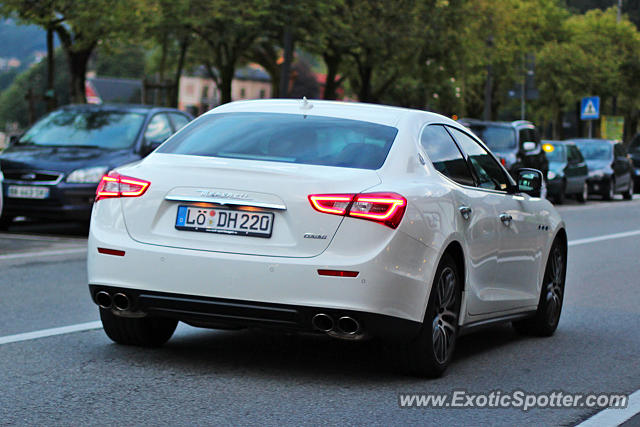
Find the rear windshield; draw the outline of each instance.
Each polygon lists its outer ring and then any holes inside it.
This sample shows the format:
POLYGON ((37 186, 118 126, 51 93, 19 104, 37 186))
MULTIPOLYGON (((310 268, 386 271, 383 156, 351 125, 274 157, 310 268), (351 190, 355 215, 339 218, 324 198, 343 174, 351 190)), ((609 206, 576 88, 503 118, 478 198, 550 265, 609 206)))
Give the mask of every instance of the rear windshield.
POLYGON ((258 113, 223 113, 205 116, 191 123, 157 150, 161 153, 167 153, 305 164, 368 169, 378 169, 383 165, 397 133, 397 128, 368 122, 329 117, 307 116, 300 114, 258 113))
POLYGON ((470 124, 469 128, 493 151, 502 151, 515 148, 516 146, 516 134, 513 128, 498 126, 470 124))
POLYGON ((115 150, 130 147, 134 142, 141 128, 145 118, 145 114, 111 111, 94 111, 60 110, 51 113, 38 122, 20 139, 19 144, 51 146, 83 146, 96 147, 115 150))
POLYGON ((584 141, 574 141, 580 150, 583 156, 587 160, 608 160, 613 157, 612 146, 609 142, 603 141, 589 140, 584 141))

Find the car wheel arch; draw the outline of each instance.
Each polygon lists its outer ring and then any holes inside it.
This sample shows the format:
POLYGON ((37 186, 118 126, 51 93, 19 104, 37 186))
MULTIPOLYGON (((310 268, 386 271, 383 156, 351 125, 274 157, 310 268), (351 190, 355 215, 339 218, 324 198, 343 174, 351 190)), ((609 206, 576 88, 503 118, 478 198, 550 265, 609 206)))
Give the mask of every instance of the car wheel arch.
MULTIPOLYGON (((425 301, 423 302, 422 319, 424 319, 428 303, 433 287, 436 271, 445 255, 450 255, 458 268, 458 272, 460 276, 461 285, 460 288, 463 294, 466 290, 466 267, 464 251, 462 244, 457 240, 453 239, 444 244, 446 250, 443 250, 433 268, 433 273, 430 277, 430 281, 427 282, 428 290, 425 301)), ((460 310, 459 316, 461 316, 464 308, 464 304, 462 304, 460 310)))

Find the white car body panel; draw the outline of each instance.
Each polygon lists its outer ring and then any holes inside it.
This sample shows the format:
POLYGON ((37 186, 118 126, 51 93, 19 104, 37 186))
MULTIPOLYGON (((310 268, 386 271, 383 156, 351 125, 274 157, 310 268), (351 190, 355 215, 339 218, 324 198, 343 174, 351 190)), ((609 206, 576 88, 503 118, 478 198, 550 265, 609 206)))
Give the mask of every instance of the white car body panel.
POLYGON ((311 307, 353 310, 422 322, 438 262, 451 243, 459 244, 464 254, 464 294, 460 325, 520 312, 529 312, 537 307, 544 267, 553 239, 565 225, 548 200, 522 195, 514 195, 458 185, 437 172, 429 161, 422 163, 418 154, 427 159, 418 142, 421 129, 428 123, 444 123, 464 130, 458 123, 433 113, 364 104, 313 101, 302 111, 300 101, 275 100, 231 103, 214 109, 206 115, 234 112, 262 112, 316 115, 368 121, 398 127, 398 134, 383 166, 376 171, 359 169, 154 153, 141 162, 116 169, 120 174, 151 181, 150 189, 139 198, 101 200, 94 205, 89 239, 88 268, 89 284, 207 297, 311 307), (273 209, 276 219, 272 239, 182 231, 174 229, 178 200, 198 196, 200 191, 246 193, 254 202, 285 205, 286 209, 273 209), (407 198, 407 209, 399 226, 395 230, 374 222, 316 212, 309 204, 309 193, 395 192, 407 198), (318 269, 359 271, 357 278, 318 276, 318 269), (97 253, 99 247, 126 251, 122 257, 97 253), (514 219, 508 228, 498 219, 501 212, 509 212, 514 219), (457 209, 469 205, 473 210, 469 220, 464 220, 457 209), (327 235, 326 239, 303 239, 305 233, 327 235))

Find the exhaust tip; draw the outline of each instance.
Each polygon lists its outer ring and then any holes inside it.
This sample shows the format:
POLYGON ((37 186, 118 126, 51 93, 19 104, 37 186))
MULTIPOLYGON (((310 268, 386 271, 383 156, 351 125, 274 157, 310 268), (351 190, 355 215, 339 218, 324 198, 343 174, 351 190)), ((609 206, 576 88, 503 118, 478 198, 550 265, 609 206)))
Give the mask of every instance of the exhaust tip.
POLYGON ((312 319, 312 325, 317 329, 324 332, 328 332, 332 330, 334 326, 334 322, 332 318, 328 315, 323 313, 317 313, 312 319))
POLYGON ((338 321, 338 329, 342 332, 349 335, 353 335, 360 331, 360 326, 358 322, 354 318, 347 316, 342 316, 338 321))
POLYGON ((112 304, 112 299, 108 292, 103 291, 99 291, 95 296, 95 300, 99 307, 106 309, 107 309, 111 308, 112 304))
POLYGON ((125 311, 123 310, 128 310, 130 307, 130 303, 129 299, 126 294, 120 293, 118 293, 113 296, 113 306, 118 310, 125 311))

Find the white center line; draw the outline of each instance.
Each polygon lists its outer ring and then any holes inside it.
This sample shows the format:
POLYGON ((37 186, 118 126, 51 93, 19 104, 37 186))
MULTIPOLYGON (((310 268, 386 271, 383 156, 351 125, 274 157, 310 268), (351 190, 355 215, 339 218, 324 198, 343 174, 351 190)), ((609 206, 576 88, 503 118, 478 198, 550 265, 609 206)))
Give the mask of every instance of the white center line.
POLYGON ((579 239, 572 240, 568 242, 568 246, 574 246, 602 241, 616 239, 624 238, 633 236, 640 235, 640 230, 629 231, 599 236, 587 238, 579 239))
POLYGON ((621 409, 606 409, 596 414, 590 418, 575 427, 607 427, 609 426, 614 427, 619 425, 630 419, 637 414, 640 413, 640 390, 638 390, 629 396, 627 408, 621 409))
POLYGON ((4 344, 30 340, 47 337, 65 334, 102 328, 102 323, 98 321, 84 323, 36 331, 0 337, 0 344, 4 344))

